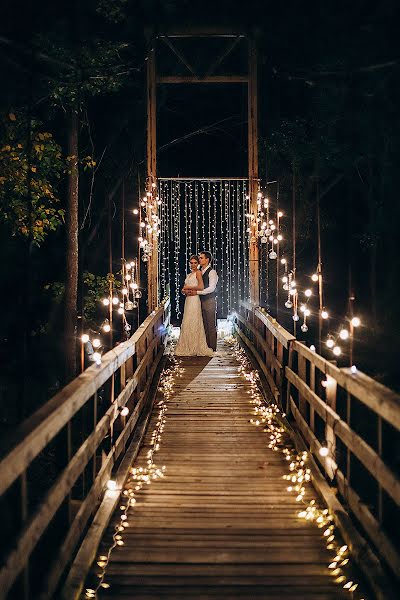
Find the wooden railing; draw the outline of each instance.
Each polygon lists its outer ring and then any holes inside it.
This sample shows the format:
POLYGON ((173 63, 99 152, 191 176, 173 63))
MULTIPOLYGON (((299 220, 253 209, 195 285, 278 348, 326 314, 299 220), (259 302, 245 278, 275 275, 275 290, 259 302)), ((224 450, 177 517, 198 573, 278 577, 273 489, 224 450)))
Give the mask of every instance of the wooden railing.
POLYGON ((0 571, 0 598, 52 598, 59 582, 103 496, 114 467, 123 455, 127 443, 144 413, 149 411, 150 390, 164 351, 170 315, 170 305, 168 299, 148 317, 129 340, 122 343, 104 355, 101 364, 91 366, 58 393, 18 428, 12 439, 8 440, 8 448, 0 463, 0 493, 2 505, 2 546, 6 551, 0 571), (4 521, 6 505, 14 507, 4 521))
POLYGON ((266 379, 274 397, 288 416, 294 419, 296 426, 331 485, 336 488, 342 502, 356 518, 357 522, 391 570, 398 576, 400 572, 399 534, 400 512, 399 444, 400 440, 400 396, 356 369, 338 368, 335 363, 324 358, 309 348, 284 329, 262 309, 243 301, 237 310, 237 334, 253 355, 266 379), (328 450, 327 456, 321 456, 321 447, 328 450))

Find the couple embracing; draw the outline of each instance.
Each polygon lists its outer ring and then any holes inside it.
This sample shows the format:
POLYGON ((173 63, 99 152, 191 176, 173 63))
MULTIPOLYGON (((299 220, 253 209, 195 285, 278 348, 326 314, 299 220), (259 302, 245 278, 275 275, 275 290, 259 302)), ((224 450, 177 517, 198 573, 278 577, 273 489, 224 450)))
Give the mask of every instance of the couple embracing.
POLYGON ((218 275, 212 267, 212 256, 210 252, 204 251, 197 255, 192 255, 189 262, 191 271, 186 278, 182 292, 186 297, 180 335, 175 351, 176 356, 212 356, 217 347, 216 308, 216 288, 218 281, 218 275))

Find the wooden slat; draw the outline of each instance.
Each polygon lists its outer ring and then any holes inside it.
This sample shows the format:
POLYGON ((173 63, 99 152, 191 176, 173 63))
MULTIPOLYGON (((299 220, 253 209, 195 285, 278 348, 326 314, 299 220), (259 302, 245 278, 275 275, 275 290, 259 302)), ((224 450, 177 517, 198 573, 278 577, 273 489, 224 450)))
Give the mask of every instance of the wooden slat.
POLYGON ((228 84, 237 83, 247 83, 248 79, 247 75, 212 75, 200 77, 201 76, 165 76, 159 75, 157 78, 157 84, 213 84, 230 83, 228 84))

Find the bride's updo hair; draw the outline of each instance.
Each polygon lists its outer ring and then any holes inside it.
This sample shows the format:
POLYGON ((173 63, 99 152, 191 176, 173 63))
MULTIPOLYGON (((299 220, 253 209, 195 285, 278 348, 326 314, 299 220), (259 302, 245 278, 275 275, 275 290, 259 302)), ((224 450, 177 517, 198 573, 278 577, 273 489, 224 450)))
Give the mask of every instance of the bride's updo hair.
POLYGON ((198 256, 194 254, 195 255, 191 255, 189 261, 189 262, 193 260, 196 260, 198 264, 199 262, 199 258, 198 256))

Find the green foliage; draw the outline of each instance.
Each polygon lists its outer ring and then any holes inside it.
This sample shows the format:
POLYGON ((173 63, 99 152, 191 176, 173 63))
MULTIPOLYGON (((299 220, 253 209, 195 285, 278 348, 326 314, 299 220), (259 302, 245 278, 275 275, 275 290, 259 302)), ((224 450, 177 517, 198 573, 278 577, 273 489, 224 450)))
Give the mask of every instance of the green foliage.
MULTIPOLYGON (((83 308, 83 315, 85 326, 97 330, 99 325, 98 321, 105 315, 100 315, 101 307, 102 298, 109 297, 110 282, 112 285, 113 290, 119 290, 122 286, 121 280, 117 278, 119 273, 115 274, 109 273, 105 276, 99 276, 87 271, 83 273, 83 296, 82 300, 83 308)), ((45 290, 50 292, 55 302, 60 303, 63 298, 65 290, 65 285, 61 282, 53 282, 45 285, 45 290)))
POLYGON ((55 142, 51 133, 45 130, 40 122, 36 120, 29 121, 24 115, 17 115, 11 113, 3 120, 0 145, 0 219, 8 225, 13 235, 20 235, 32 241, 35 245, 40 246, 50 231, 55 231, 64 221, 64 211, 59 205, 58 187, 61 176, 66 169, 60 146, 55 142))

